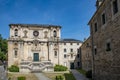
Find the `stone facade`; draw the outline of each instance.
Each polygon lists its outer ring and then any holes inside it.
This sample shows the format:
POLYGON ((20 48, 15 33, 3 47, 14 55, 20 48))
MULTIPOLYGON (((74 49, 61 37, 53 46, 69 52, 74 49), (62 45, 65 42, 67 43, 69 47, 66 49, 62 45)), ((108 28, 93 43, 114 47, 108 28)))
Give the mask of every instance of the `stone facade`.
POLYGON ((93 78, 96 80, 120 80, 120 34, 119 36, 120 32, 120 0, 103 0, 102 4, 99 7, 89 22, 91 35, 92 45, 92 54, 94 55, 92 61, 93 59, 93 64, 92 68, 93 72, 93 78))
POLYGON ((86 40, 85 40, 80 48, 81 50, 81 59, 82 65, 82 69, 86 71, 91 70, 92 70, 92 50, 91 46, 92 48, 91 43, 91 37, 90 37, 86 40))
POLYGON ((10 67, 12 65, 17 65, 20 67, 20 71, 23 72, 28 72, 33 71, 44 70, 49 71, 47 70, 52 70, 51 68, 57 64, 63 65, 67 67, 69 68, 67 69, 74 68, 78 68, 81 66, 80 63, 80 54, 79 50, 78 50, 82 43, 81 41, 73 39, 61 39, 61 26, 51 25, 47 25, 29 24, 10 24, 10 37, 8 40, 8 67, 10 67))

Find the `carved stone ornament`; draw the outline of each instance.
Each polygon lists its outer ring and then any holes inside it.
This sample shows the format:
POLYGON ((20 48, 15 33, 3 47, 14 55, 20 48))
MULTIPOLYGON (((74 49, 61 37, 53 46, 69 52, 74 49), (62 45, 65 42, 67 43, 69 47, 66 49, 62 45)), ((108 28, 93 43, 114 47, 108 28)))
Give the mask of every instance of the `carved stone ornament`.
POLYGON ((38 37, 39 33, 38 31, 34 31, 33 34, 35 37, 38 37))

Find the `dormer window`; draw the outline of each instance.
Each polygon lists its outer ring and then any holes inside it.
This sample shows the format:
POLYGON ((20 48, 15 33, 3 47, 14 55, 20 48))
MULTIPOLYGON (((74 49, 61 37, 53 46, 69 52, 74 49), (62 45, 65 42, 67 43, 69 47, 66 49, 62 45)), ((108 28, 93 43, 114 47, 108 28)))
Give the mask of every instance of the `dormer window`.
POLYGON ((57 37, 57 33, 54 29, 53 36, 56 37, 57 37))
POLYGON ((16 36, 18 36, 18 29, 15 29, 14 34, 16 36))

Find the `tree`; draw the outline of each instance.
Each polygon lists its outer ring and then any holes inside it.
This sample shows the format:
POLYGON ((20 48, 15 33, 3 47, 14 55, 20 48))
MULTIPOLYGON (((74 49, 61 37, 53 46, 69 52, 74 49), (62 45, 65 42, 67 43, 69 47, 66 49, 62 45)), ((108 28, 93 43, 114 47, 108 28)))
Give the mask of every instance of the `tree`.
POLYGON ((7 40, 2 38, 4 37, 1 36, 1 35, 0 33, 0 60, 3 60, 1 61, 6 60, 7 56, 6 55, 8 49, 7 40))

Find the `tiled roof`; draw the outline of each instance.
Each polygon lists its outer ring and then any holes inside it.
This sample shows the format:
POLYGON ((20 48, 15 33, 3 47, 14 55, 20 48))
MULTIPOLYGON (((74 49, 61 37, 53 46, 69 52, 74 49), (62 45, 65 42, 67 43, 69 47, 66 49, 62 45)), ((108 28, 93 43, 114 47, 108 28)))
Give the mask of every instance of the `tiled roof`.
POLYGON ((61 26, 57 25, 44 24, 9 24, 9 26, 15 26, 28 27, 60 27, 61 29, 61 26))
POLYGON ((84 43, 82 41, 74 39, 61 39, 62 42, 77 42, 84 43))

